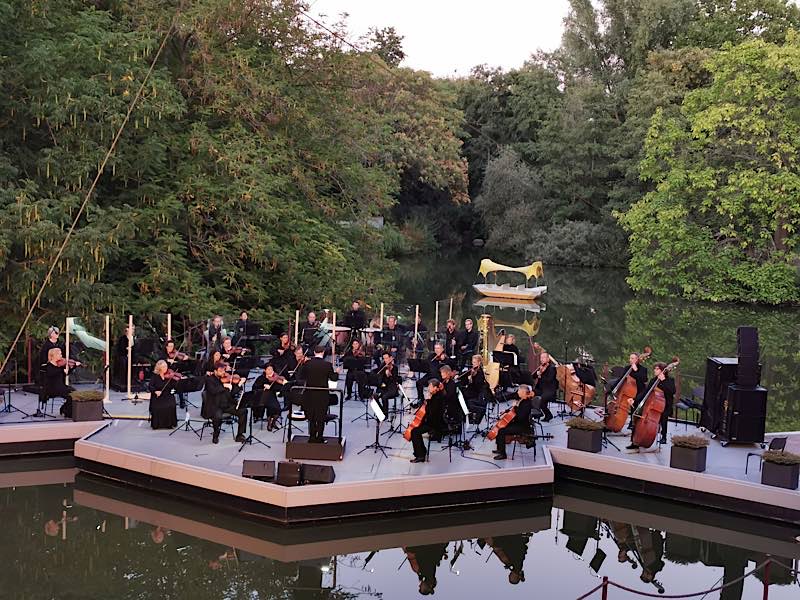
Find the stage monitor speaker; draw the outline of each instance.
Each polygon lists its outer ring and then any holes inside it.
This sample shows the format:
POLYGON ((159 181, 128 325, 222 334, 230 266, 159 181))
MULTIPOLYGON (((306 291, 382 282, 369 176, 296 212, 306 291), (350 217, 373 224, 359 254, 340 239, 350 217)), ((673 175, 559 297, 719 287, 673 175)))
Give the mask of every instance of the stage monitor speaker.
POLYGON ((741 326, 737 328, 737 343, 738 365, 736 381, 737 385, 744 386, 755 386, 759 384, 760 380, 759 351, 758 331, 756 327, 741 326))
POLYGON ((305 463, 302 466, 302 479, 303 483, 322 484, 329 484, 334 482, 335 478, 335 472, 332 466, 328 465, 309 464, 305 463))
POLYGON ((759 353, 759 344, 758 329, 754 327, 744 326, 737 327, 737 354, 740 359, 743 357, 755 357, 757 362, 759 353))
POLYGON ((255 479, 261 481, 270 481, 274 479, 275 475, 275 461, 247 460, 243 461, 242 475, 243 477, 255 479))
POLYGON ((719 436, 724 440, 737 443, 763 443, 765 435, 767 406, 767 390, 759 386, 751 386, 729 385, 724 408, 723 417, 719 431, 719 436))
POLYGON ((301 463, 290 461, 280 461, 278 464, 276 481, 279 485, 288 486, 298 486, 301 482, 301 463))
POLYGON ((708 357, 706 364, 704 392, 700 424, 712 433, 716 433, 722 420, 723 406, 726 396, 728 386, 736 381, 738 359, 729 357, 708 357))

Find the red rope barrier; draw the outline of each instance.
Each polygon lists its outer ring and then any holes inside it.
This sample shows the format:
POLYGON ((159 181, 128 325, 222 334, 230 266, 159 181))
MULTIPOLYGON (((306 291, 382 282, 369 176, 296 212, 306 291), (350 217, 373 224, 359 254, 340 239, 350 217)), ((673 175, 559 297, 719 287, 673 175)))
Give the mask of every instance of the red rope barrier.
POLYGON ((597 586, 576 599, 577 600, 584 600, 595 593, 597 591, 602 588, 607 587, 605 582, 605 578, 604 577, 604 582, 598 585, 597 586))

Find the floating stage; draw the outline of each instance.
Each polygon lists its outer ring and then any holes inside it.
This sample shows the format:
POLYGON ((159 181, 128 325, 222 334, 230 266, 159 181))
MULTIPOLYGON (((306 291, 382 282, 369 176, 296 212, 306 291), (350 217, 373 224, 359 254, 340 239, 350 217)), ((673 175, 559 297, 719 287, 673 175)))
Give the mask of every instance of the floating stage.
MULTIPOLYGON (((796 526, 800 525, 800 491, 761 485, 758 458, 752 458, 746 475, 745 463, 748 452, 760 452, 758 445, 724 446, 712 439, 704 474, 669 468, 669 448, 630 455, 610 445, 597 454, 566 449, 566 425, 559 417, 543 426, 553 439, 539 440, 535 449, 517 445, 507 461, 492 460, 493 443, 478 435, 472 437, 472 448, 465 451, 432 442, 429 462, 411 465, 411 445, 398 433, 388 436, 389 422, 382 424, 380 441, 387 446, 386 455, 367 447, 375 441, 374 421, 364 422, 364 405, 359 401, 345 401, 343 419, 346 442, 342 460, 301 460, 306 463, 332 466, 336 473, 333 483, 288 487, 241 477, 243 460, 286 461, 285 431, 267 432, 257 424, 253 433, 263 444, 241 445, 233 441, 230 425, 213 446, 208 429, 202 440, 191 431, 151 430, 146 420, 147 402, 133 404, 118 393, 105 407, 111 418, 103 422, 75 423, 61 419, 21 419, 19 413, 0 413, 0 446, 7 455, 46 451, 73 451, 79 471, 155 492, 281 524, 298 523, 381 514, 416 513, 422 510, 487 507, 499 503, 552 497, 554 481, 580 481, 595 487, 620 490, 645 503, 659 497, 680 506, 712 508, 796 526)), ((36 396, 12 394, 13 403, 24 411, 35 412, 36 396)), ((788 433, 787 451, 800 452, 800 433, 788 433)), ((695 432, 694 427, 671 423, 670 434, 695 432)), ((191 423, 199 429, 198 410, 189 406, 191 423)), ((621 449, 628 443, 625 436, 609 437, 621 449)), ((305 435, 305 423, 300 423, 296 434, 305 435)), ((192 394, 189 399, 199 404, 199 394, 192 394)), ((413 383, 404 384, 412 395, 413 383)))

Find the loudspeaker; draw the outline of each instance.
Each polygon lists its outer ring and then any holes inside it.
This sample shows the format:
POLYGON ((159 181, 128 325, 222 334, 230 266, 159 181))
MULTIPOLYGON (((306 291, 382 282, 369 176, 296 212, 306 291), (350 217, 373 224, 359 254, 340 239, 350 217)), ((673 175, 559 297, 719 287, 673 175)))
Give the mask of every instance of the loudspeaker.
POLYGON ((335 479, 335 472, 332 466, 328 465, 321 465, 304 463, 302 466, 302 479, 303 483, 325 484, 333 483, 335 479))
POLYGON ((301 464, 293 461, 281 461, 278 463, 277 476, 277 484, 285 486, 296 486, 301 484, 301 464))
POLYGON ((738 365, 736 383, 741 386, 755 386, 759 384, 760 380, 759 351, 758 330, 754 327, 741 326, 737 328, 737 343, 738 365))
POLYGON ((737 354, 739 358, 752 356, 758 359, 759 351, 759 346, 758 329, 754 327, 744 326, 737 327, 737 354))
POLYGON ((242 476, 245 477, 255 479, 261 481, 271 481, 275 476, 275 461, 243 460, 242 476))
POLYGON ((713 433, 717 433, 723 414, 723 404, 727 394, 727 387, 736 381, 738 359, 726 357, 708 357, 706 364, 703 404, 701 414, 700 425, 713 433))
POLYGON ((720 437, 728 441, 739 443, 763 443, 765 435, 767 404, 767 390, 759 386, 751 386, 729 385, 724 407, 724 413, 719 432, 720 437))

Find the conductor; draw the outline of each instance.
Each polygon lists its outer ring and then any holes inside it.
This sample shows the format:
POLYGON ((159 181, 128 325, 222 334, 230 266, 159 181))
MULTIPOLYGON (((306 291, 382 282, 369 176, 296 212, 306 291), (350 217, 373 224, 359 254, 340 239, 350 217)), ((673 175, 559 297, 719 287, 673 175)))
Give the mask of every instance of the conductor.
POLYGON ((334 371, 332 364, 323 358, 325 350, 325 346, 316 346, 314 350, 314 357, 302 365, 298 370, 297 379, 305 381, 307 388, 304 393, 303 400, 303 409, 309 422, 309 443, 325 443, 323 434, 329 403, 328 381, 338 381, 338 372, 334 371))

